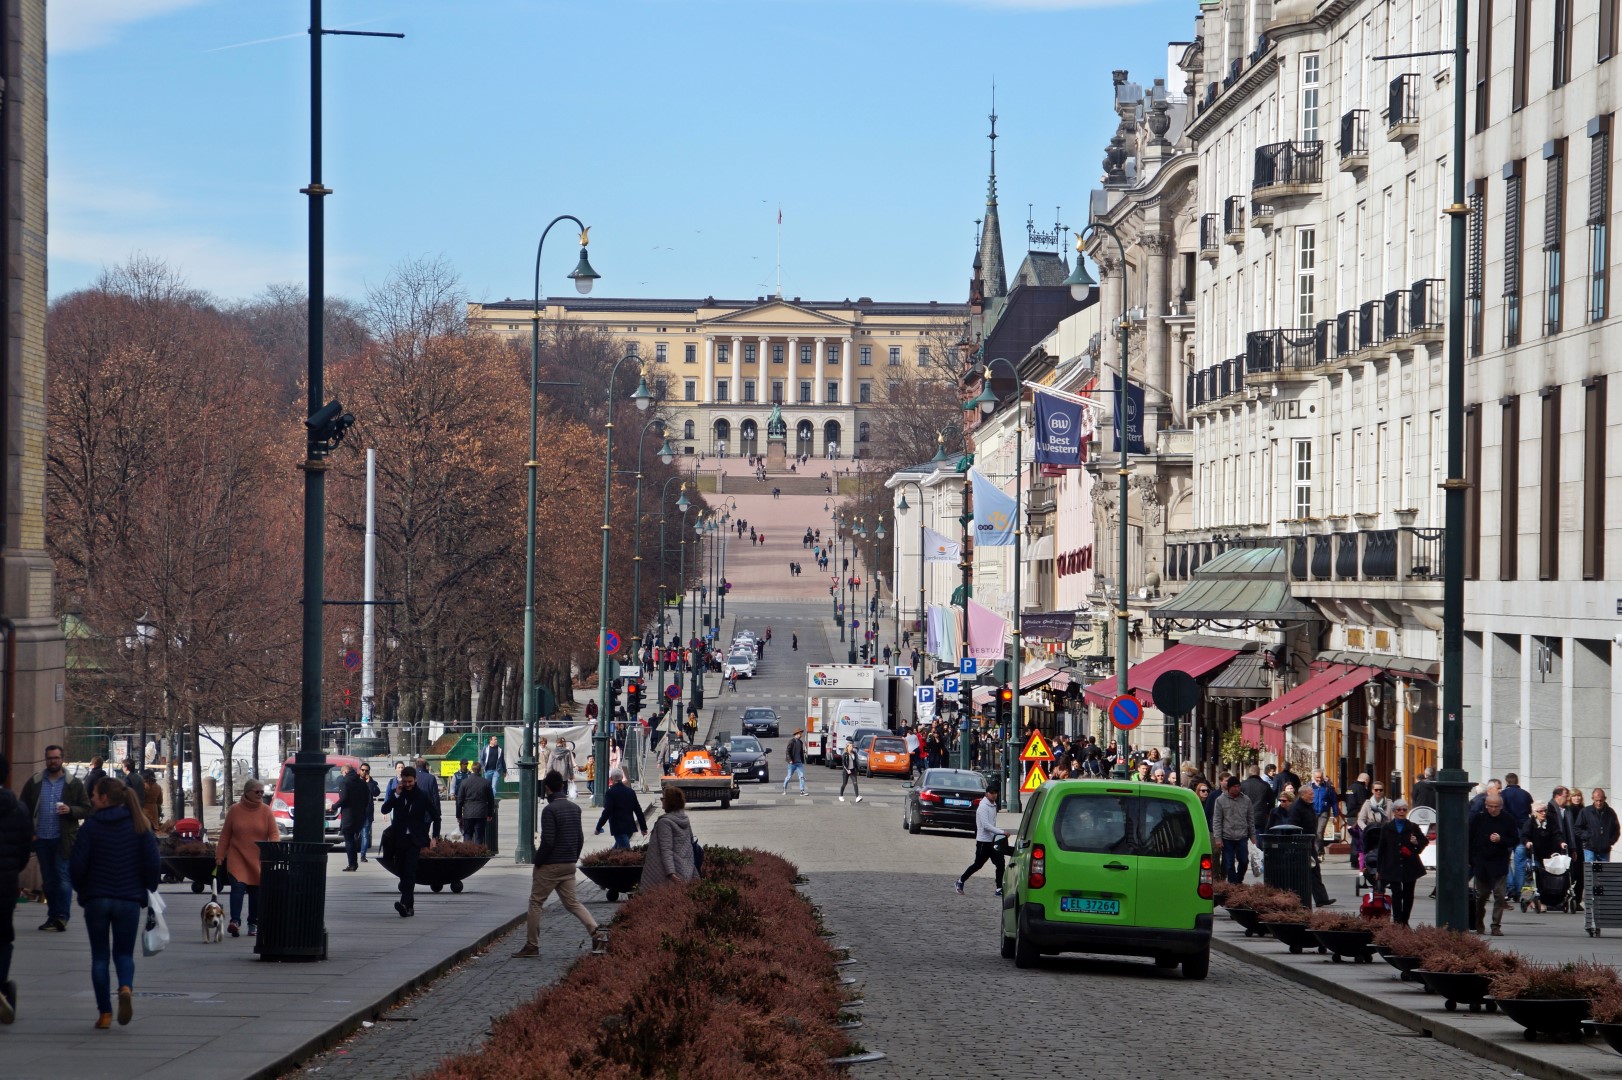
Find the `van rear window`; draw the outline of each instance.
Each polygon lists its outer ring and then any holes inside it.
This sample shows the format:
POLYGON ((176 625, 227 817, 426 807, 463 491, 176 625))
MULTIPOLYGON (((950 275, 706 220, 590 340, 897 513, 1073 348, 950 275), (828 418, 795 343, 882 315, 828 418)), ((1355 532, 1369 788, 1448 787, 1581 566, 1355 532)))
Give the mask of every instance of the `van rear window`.
MULTIPOLYGON (((325 779, 325 792, 330 793, 335 793, 340 791, 343 774, 341 765, 329 765, 325 779)), ((278 794, 294 792, 294 774, 290 765, 285 765, 276 789, 278 794)))
POLYGON ((1187 805, 1175 800, 1104 793, 1067 795, 1058 810, 1054 823, 1055 842, 1064 850, 1095 853, 1181 859, 1187 857, 1193 846, 1196 833, 1187 805))

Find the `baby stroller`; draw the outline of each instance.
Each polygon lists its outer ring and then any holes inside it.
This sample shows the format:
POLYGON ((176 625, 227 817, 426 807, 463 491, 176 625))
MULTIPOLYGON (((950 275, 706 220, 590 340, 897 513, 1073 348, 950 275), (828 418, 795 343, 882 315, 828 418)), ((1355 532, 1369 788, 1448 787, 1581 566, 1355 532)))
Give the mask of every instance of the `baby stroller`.
POLYGON ((1534 869, 1537 900, 1547 909, 1569 912, 1574 908, 1573 889, 1573 876, 1570 870, 1571 858, 1565 855, 1553 854, 1542 860, 1534 869))

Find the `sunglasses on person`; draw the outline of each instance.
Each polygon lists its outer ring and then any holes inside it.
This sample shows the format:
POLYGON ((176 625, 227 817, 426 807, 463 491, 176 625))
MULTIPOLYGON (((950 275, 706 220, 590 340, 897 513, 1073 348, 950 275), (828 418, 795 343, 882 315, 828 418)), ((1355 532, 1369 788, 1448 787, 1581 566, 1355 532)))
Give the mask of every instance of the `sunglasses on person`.
POLYGON ((1198 794, 1203 795, 1209 794, 1210 788, 1204 785, 1200 785, 1196 790, 1198 794))

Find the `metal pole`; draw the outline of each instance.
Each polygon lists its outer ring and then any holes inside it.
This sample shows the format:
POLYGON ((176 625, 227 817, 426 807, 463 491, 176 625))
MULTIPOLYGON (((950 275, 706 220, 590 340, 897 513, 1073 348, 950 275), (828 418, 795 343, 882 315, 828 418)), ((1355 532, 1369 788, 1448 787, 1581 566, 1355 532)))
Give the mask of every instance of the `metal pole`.
POLYGON ((1021 716, 1022 633, 1020 624, 1021 598, 1023 516, 1020 510, 1021 492, 1024 480, 1023 445, 1023 387, 1018 385, 1015 402, 1016 462, 1015 496, 1016 504, 1014 571, 1014 608, 1013 612, 1011 689, 1012 693, 1010 722, 1004 737, 1003 767, 1006 797, 1005 804, 1015 813, 1022 813, 1020 789, 1022 785, 1021 771, 1013 766, 1013 750, 1017 742, 1021 716))
MULTIPOLYGON (((962 669, 961 658, 968 656, 968 603, 970 595, 972 574, 971 540, 972 508, 972 492, 966 450, 962 465, 962 511, 959 518, 963 533, 961 548, 961 603, 962 611, 960 637, 961 643, 959 668, 962 669)), ((970 741, 970 728, 973 709, 973 684, 962 690, 960 680, 958 769, 971 768, 970 741)))
POLYGON ((614 422, 614 385, 619 365, 632 356, 626 355, 617 360, 611 370, 608 382, 605 421, 605 474, 603 523, 601 527, 600 606, 598 653, 598 716, 593 738, 593 767, 592 806, 599 807, 603 804, 610 758, 609 743, 609 684, 610 680, 607 636, 608 573, 610 546, 611 489, 613 470, 612 453, 614 422))
POLYGON ((366 507, 363 582, 362 679, 360 699, 362 732, 371 735, 373 700, 375 693, 375 663, 376 519, 376 449, 368 448, 366 452, 366 507))
POLYGON ((1464 407, 1465 403, 1464 294, 1466 227, 1469 210, 1465 204, 1466 94, 1465 68, 1468 51, 1468 8, 1461 3, 1455 5, 1453 176, 1453 201, 1446 211, 1450 218, 1450 260, 1447 391, 1447 478, 1445 482, 1445 514, 1442 685, 1442 768, 1436 780, 1438 804, 1438 867, 1436 924, 1463 932, 1467 927, 1467 792, 1471 783, 1463 766, 1463 663, 1465 498, 1470 482, 1464 475, 1464 407))

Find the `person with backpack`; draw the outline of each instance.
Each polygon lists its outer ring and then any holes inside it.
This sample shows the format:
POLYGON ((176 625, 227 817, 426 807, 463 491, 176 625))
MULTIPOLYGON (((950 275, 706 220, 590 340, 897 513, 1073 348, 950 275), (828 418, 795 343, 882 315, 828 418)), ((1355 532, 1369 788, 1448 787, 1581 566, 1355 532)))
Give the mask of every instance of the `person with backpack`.
POLYGON ((839 796, 839 801, 845 801, 845 792, 847 784, 853 785, 855 792, 855 801, 859 803, 862 798, 857 780, 857 761, 854 743, 847 739, 841 758, 841 762, 843 774, 839 796))
POLYGON ((70 860, 70 874, 80 902, 90 942, 92 983, 98 1010, 95 1029, 109 1029, 114 1019, 109 968, 117 969, 118 1024, 127 1025, 133 1016, 134 951, 142 928, 142 917, 150 893, 158 888, 161 862, 155 835, 141 805, 123 781, 103 777, 91 799, 92 814, 81 824, 70 860))

